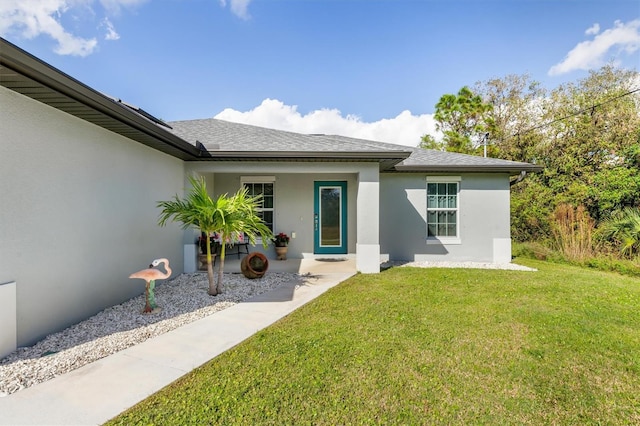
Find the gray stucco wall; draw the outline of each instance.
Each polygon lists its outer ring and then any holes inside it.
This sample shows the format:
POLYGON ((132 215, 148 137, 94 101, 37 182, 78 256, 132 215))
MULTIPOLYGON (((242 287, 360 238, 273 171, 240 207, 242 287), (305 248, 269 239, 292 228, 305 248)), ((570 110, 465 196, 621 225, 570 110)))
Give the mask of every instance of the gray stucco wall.
POLYGON ((184 165, 181 161, 6 89, 0 86, 0 283, 16 281, 17 345, 22 346, 31 344, 49 333, 62 329, 99 311, 143 292, 144 281, 128 279, 128 274, 147 267, 153 258, 168 257, 175 275, 183 270, 183 233, 177 224, 162 229, 157 226, 158 210, 155 203, 184 192, 184 165))
MULTIPOLYGON (((284 232, 291 236, 294 231, 297 237, 289 242, 288 258, 302 258, 304 253, 313 253, 314 233, 313 225, 314 217, 314 181, 347 181, 348 223, 348 253, 356 253, 356 211, 357 189, 357 175, 344 173, 310 173, 306 174, 292 173, 262 173, 266 175, 275 176, 275 208, 274 229, 275 233, 284 232)), ((223 173, 213 176, 215 196, 226 193, 233 194, 240 188, 240 176, 251 176, 253 173, 241 173, 235 174, 223 173)), ((251 250, 264 252, 269 258, 275 258, 275 251, 270 247, 265 251, 261 244, 251 250)))
MULTIPOLYGON (((338 162, 285 162, 226 161, 222 162, 190 162, 185 164, 187 174, 206 177, 208 187, 212 194, 217 196, 224 193, 233 194, 240 188, 241 176, 275 176, 276 210, 275 231, 290 234, 295 231, 297 239, 290 241, 288 257, 300 258, 313 252, 313 201, 314 181, 347 181, 348 189, 348 253, 356 253, 357 235, 359 223, 357 207, 359 177, 364 173, 369 173, 372 169, 377 171, 378 163, 338 162)), ((264 252, 271 257, 275 257, 274 250, 270 247, 264 252)), ((186 241, 193 241, 194 235, 188 231, 186 241)), ((255 251, 263 251, 262 246, 258 245, 255 251)))
POLYGON ((427 261, 463 261, 492 262, 496 259, 495 250, 505 249, 509 251, 508 242, 510 238, 510 199, 509 176, 505 174, 454 174, 461 177, 459 198, 460 228, 461 244, 449 244, 445 245, 426 240, 426 174, 382 174, 380 180, 380 233, 381 255, 388 255, 390 260, 427 261))

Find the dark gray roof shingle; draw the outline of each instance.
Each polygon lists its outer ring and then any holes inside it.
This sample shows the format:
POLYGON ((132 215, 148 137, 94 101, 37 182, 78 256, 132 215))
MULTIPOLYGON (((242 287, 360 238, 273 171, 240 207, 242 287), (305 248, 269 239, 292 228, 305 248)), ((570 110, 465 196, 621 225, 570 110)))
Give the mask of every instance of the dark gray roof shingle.
POLYGON ((459 172, 465 171, 518 173, 522 171, 536 171, 541 168, 532 164, 410 147, 387 143, 333 135, 308 135, 213 119, 206 119, 170 122, 173 132, 178 136, 194 144, 199 141, 214 158, 240 156, 247 153, 256 159, 278 156, 287 158, 315 156, 318 160, 343 156, 355 159, 359 158, 386 159, 384 171, 459 172))
POLYGON ((372 152, 406 152, 410 149, 399 145, 387 144, 334 135, 308 135, 213 119, 201 119, 199 120, 178 121, 169 123, 175 134, 190 142, 200 141, 210 152, 218 151, 285 152, 357 152, 361 153, 372 152))

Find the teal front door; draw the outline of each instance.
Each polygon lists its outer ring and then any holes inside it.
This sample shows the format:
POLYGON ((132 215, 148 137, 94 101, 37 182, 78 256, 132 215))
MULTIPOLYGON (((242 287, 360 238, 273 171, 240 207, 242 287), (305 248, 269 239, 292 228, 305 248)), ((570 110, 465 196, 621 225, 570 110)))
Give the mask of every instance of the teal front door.
POLYGON ((319 254, 347 254, 347 182, 343 181, 315 181, 314 186, 314 253, 319 254))

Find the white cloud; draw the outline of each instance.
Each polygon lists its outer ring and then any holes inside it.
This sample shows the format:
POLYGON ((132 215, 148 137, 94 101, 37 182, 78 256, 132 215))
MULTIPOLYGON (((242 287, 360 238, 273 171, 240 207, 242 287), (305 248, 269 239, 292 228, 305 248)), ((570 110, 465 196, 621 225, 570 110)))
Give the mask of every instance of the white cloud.
MULTIPOLYGON (((575 46, 567 55, 563 61, 551 67, 548 72, 549 75, 558 75, 570 72, 576 70, 587 70, 599 67, 604 64, 607 60, 615 58, 623 53, 631 54, 640 48, 640 19, 636 19, 625 24, 620 21, 615 21, 613 28, 605 30, 605 31, 596 35, 593 40, 584 41, 575 46), (617 46, 617 51, 610 53, 617 46)), ((596 24, 586 31, 587 36, 596 34, 596 24)))
POLYGON ((265 99, 259 106, 246 112, 242 112, 228 108, 216 115, 217 119, 306 134, 330 134, 398 144, 408 146, 417 146, 422 136, 427 133, 437 135, 435 128, 435 122, 431 114, 414 115, 407 109, 395 117, 390 119, 384 119, 374 122, 363 122, 359 117, 351 115, 344 116, 338 109, 324 109, 316 110, 304 115, 297 111, 297 106, 289 106, 278 100, 272 99, 265 99))
POLYGON ((585 32, 586 35, 595 35, 599 33, 600 31, 600 27, 598 23, 595 23, 591 26, 593 27, 588 28, 585 32))
POLYGON ((109 14, 117 16, 120 12, 123 7, 131 9, 144 3, 149 0, 100 0, 100 2, 104 8, 109 14))
POLYGON ((103 25, 106 29, 105 40, 117 40, 121 37, 120 36, 115 30, 111 21, 107 18, 106 17, 103 21, 103 25))
MULTIPOLYGON (((61 22, 62 15, 72 14, 76 11, 89 11, 88 15, 95 16, 94 6, 95 0, 0 0, 0 36, 5 37, 10 34, 29 39, 44 35, 51 37, 57 44, 54 48, 55 52, 61 55, 87 56, 94 52, 98 44, 97 37, 84 37, 76 35, 65 29, 61 22)), ((106 13, 117 15, 123 7, 134 7, 148 0, 99 0, 106 13)), ((95 27, 96 32, 101 27, 107 27, 106 40, 117 40, 119 36, 110 20, 106 17, 95 27)))
MULTIPOLYGON (((245 20, 250 18, 250 15, 248 13, 248 7, 251 1, 252 0, 230 0, 230 8, 233 14, 245 20)), ((219 0, 220 5, 224 8, 227 4, 227 0, 219 0)))
POLYGON ((60 16, 69 10, 68 2, 64 0, 2 0, 0 4, 0 35, 4 36, 9 33, 14 32, 23 37, 30 39, 42 34, 48 35, 56 41, 57 45, 54 50, 57 54, 66 55, 88 56, 95 49, 97 42, 95 38, 87 38, 77 37, 65 30, 59 21, 60 16))

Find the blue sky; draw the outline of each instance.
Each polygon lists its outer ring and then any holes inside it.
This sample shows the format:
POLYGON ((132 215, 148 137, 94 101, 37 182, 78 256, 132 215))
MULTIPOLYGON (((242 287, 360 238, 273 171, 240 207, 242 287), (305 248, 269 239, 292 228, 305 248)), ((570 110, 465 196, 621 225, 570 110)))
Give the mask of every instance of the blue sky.
POLYGON ((439 96, 490 78, 526 73, 549 88, 587 76, 589 71, 611 61, 625 68, 640 69, 640 1, 630 0, 247 0, 0 0, 0 35, 13 43, 95 89, 138 106, 167 121, 213 117, 308 133, 332 133, 416 145, 421 134, 434 132, 432 115, 439 96))

